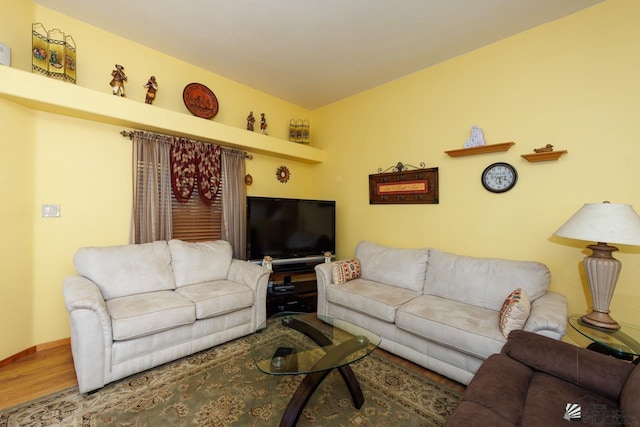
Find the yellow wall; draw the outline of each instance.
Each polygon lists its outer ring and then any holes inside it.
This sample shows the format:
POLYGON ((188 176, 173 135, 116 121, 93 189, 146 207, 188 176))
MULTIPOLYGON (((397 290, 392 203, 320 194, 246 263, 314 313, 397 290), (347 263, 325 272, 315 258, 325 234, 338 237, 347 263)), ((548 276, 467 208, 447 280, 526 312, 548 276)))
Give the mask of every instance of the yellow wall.
MULTIPOLYGON (((63 277, 74 273, 72 258, 78 247, 128 243, 131 199, 131 142, 119 135, 120 127, 28 109, 0 98, 0 121, 3 127, 2 150, 0 173, 4 184, 0 190, 0 230, 3 240, 0 268, 5 273, 0 288, 0 361, 34 345, 69 337, 68 319, 61 293, 63 277), (60 204, 61 218, 41 218, 41 204, 60 204)), ((144 103, 145 90, 142 86, 150 75, 156 75, 160 86, 154 105, 149 107, 188 113, 182 100, 182 89, 190 82, 202 82, 215 92, 220 104, 220 110, 214 121, 243 129, 248 111, 266 112, 271 136, 286 140, 290 118, 312 118, 309 111, 111 34, 25 0, 0 0, 0 6, 12 13, 0 15, 0 41, 12 47, 13 67, 30 72, 31 22, 42 22, 47 29, 59 28, 73 36, 78 48, 78 85, 109 94, 110 73, 116 63, 124 65, 129 79, 126 87, 128 99, 144 103)), ((247 161, 247 170, 254 177, 254 185, 248 188, 249 194, 288 197, 312 197, 312 167, 304 163, 257 154, 254 161, 247 161), (290 183, 282 184, 276 180, 275 169, 283 164, 290 168, 292 177, 290 183)))
MULTIPOLYGON (((551 234, 585 203, 608 200, 640 207, 640 196, 636 187, 640 178, 639 77, 640 3, 633 0, 612 0, 491 45, 313 112, 316 133, 327 159, 317 170, 325 179, 323 194, 338 200, 338 257, 350 257, 358 240, 366 239, 390 245, 414 247, 428 246, 467 255, 539 260, 549 266, 553 274, 552 288, 568 296, 570 313, 583 313, 588 305, 578 269, 582 258, 591 251, 583 250, 587 243, 553 238, 551 234), (398 162, 439 168, 440 200, 439 205, 394 206, 368 205, 368 175, 398 162), (492 162, 507 162, 515 166, 520 174, 516 188, 504 194, 490 194, 480 184, 480 174, 492 162), (516 141, 509 152, 450 158, 443 151, 462 148, 472 125, 483 127, 488 144, 516 141), (558 161, 530 164, 520 156, 548 143, 569 152, 558 161)), ((640 250, 623 246, 616 256, 624 265, 611 308, 615 319, 640 324, 640 250)))
MULTIPOLYGON (((552 288, 568 296, 570 312, 584 312, 587 303, 578 268, 586 243, 554 239, 550 235, 584 203, 608 200, 640 206, 635 184, 638 180, 639 129, 633 121, 638 114, 640 55, 636 47, 640 32, 635 22, 640 15, 640 5, 633 0, 612 0, 310 113, 301 108, 23 0, 0 0, 0 4, 12 13, 0 15, 0 40, 13 47, 13 67, 30 70, 30 23, 40 21, 48 28, 58 27, 73 35, 78 47, 78 85, 109 93, 110 72, 116 62, 126 66, 128 98, 143 103, 143 84, 152 73, 158 78, 160 89, 154 107, 187 113, 181 99, 183 85, 195 81, 208 85, 217 94, 221 109, 215 121, 243 129, 248 111, 267 112, 271 135, 285 140, 289 118, 310 118, 312 145, 325 149, 326 161, 318 166, 259 154, 246 165, 255 182, 247 191, 252 195, 336 199, 338 217, 338 257, 350 257, 358 240, 366 239, 397 246, 428 246, 468 255, 540 260, 550 266, 553 276, 552 288), (440 168, 440 205, 374 206, 368 205, 368 175, 400 161, 440 168), (517 167, 520 179, 514 190, 502 195, 490 194, 480 185, 480 173, 490 162, 506 161, 517 167), (442 152, 462 147, 473 124, 483 127, 488 143, 516 141, 511 151, 452 159, 442 152), (528 163, 519 156, 548 143, 570 152, 556 162, 528 163), (275 178, 275 169, 284 164, 291 170, 291 182, 282 185, 275 178)), ((126 243, 129 228, 131 172, 130 142, 120 136, 118 127, 28 109, 0 99, 0 119, 3 127, 1 173, 3 183, 21 183, 20 196, 5 184, 0 192, 3 200, 12 200, 12 205, 0 203, 0 231, 5 237, 0 264, 4 274, 0 287, 0 360, 31 346, 69 336, 61 292, 62 278, 73 273, 72 256, 79 246, 126 243), (40 218, 41 204, 61 204, 61 219, 40 218)), ((617 256, 624 266, 612 307, 615 319, 639 324, 636 308, 640 303, 640 250, 623 246, 617 256)))
POLYGON ((32 334, 34 323, 34 298, 32 265, 33 261, 33 234, 31 216, 33 209, 34 177, 34 150, 32 126, 32 112, 23 108, 18 108, 6 101, 0 99, 0 114, 2 127, 0 166, 0 233, 3 242, 0 246, 0 270, 4 273, 0 283, 0 351, 0 360, 5 356, 11 355, 33 345, 32 334))
MULTIPOLYGON (((0 123, 2 130, 0 145, 2 152, 0 156, 0 234, 3 243, 0 247, 0 270, 4 272, 0 285, 0 353, 0 359, 33 345, 32 335, 34 323, 34 299, 32 266, 33 256, 33 234, 31 216, 33 210, 34 176, 34 141, 32 127, 32 111, 0 99, 0 123)), ((11 6, 16 15, 4 13, 0 14, 0 41, 18 50, 30 50, 31 43, 28 37, 31 20, 32 6, 30 2, 14 2, 10 6, 5 0, 0 0, 1 10, 9 10, 5 8, 11 6)), ((28 60, 28 54, 21 58, 13 55, 12 66, 25 68, 28 60)))

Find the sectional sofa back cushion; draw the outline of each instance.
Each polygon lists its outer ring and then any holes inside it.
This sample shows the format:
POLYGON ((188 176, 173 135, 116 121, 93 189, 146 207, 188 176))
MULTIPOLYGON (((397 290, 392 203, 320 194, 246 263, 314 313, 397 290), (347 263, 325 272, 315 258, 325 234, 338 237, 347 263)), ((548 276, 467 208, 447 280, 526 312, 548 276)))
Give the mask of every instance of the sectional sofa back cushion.
POLYGON ((78 273, 94 282, 99 288, 105 300, 142 293, 175 289, 174 279, 171 267, 171 255, 166 241, 158 241, 152 243, 102 247, 87 247, 79 249, 74 256, 74 265, 78 273))
POLYGON ((175 283, 177 287, 206 282, 226 279, 228 274, 232 259, 232 248, 229 242, 221 240, 204 242, 191 243, 173 239, 167 242, 171 253, 171 264, 175 278, 175 283))
POLYGON ((361 241, 356 247, 355 256, 360 261, 362 278, 384 284, 411 290, 421 294, 424 285, 429 249, 418 249, 394 248, 365 241, 361 241))
POLYGON ((524 288, 531 302, 544 294, 549 286, 551 276, 547 267, 543 264, 531 261, 518 261, 490 258, 478 258, 447 253, 431 248, 429 255, 424 293, 496 311, 500 311, 506 297, 514 290, 520 287, 524 288))

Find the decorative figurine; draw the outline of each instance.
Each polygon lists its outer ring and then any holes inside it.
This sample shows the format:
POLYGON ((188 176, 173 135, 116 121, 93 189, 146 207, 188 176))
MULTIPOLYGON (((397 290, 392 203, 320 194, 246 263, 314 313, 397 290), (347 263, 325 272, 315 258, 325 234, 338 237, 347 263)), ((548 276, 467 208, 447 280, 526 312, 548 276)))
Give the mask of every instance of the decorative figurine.
POLYGON ((471 129, 471 136, 464 145, 464 148, 469 148, 486 145, 484 137, 483 130, 475 125, 471 129))
POLYGON ((266 130, 268 125, 266 120, 265 113, 261 113, 260 127, 261 129, 262 134, 268 135, 267 130, 266 130))
POLYGON ((535 154, 536 153, 551 152, 553 151, 553 145, 549 144, 548 143, 545 147, 534 149, 535 154))
POLYGON ((151 76, 148 81, 143 87, 147 89, 146 97, 145 99, 145 103, 150 104, 152 104, 154 100, 156 95, 156 91, 158 90, 158 85, 155 76, 151 76))
POLYGON ((250 112, 247 118, 247 130, 251 131, 255 131, 254 130, 255 117, 253 115, 253 111, 250 111, 250 112))
POLYGON ((273 270, 272 262, 273 260, 271 256, 265 255, 262 262, 262 267, 267 269, 269 270, 273 270))
POLYGON ((113 95, 118 95, 122 97, 126 97, 124 82, 127 81, 127 77, 124 72, 124 67, 118 64, 115 64, 116 69, 112 71, 111 76, 112 74, 112 80, 109 82, 113 90, 113 95))

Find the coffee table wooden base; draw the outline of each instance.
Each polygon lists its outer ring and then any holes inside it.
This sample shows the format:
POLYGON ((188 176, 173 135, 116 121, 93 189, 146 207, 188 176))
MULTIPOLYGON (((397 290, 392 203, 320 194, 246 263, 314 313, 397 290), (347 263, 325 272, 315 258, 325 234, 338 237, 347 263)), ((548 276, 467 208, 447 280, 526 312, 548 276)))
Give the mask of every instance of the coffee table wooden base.
MULTIPOLYGON (((311 373, 306 376, 294 394, 284 413, 280 423, 280 427, 286 427, 295 426, 302 412, 308 401, 319 385, 332 370, 311 373)), ((349 366, 345 366, 338 368, 350 392, 355 408, 360 409, 364 403, 364 397, 358 381, 353 372, 349 366)))
MULTIPOLYGON (((280 427, 286 427, 295 426, 303 410, 311 396, 320 384, 333 369, 338 369, 350 392, 355 408, 360 409, 364 402, 364 397, 357 378, 348 364, 336 368, 340 361, 350 354, 370 344, 366 337, 360 336, 347 341, 332 349, 316 363, 313 370, 317 370, 306 375, 304 379, 294 394, 285 411, 280 423, 280 427)), ((309 325, 295 320, 283 322, 286 326, 296 329, 315 341, 318 345, 323 346, 330 344, 329 340, 317 330, 309 325)))

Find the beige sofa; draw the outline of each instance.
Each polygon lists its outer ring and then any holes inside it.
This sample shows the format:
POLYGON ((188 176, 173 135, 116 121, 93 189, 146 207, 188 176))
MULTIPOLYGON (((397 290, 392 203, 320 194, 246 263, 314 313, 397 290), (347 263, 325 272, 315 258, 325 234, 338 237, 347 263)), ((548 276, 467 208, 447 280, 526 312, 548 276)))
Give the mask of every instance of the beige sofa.
POLYGON ((530 313, 523 329, 556 339, 562 338, 566 332, 567 305, 565 297, 557 293, 547 291, 550 281, 550 273, 547 267, 537 262, 468 257, 444 252, 436 249, 412 249, 387 247, 370 242, 360 242, 356 247, 355 258, 360 262, 361 277, 339 285, 333 282, 331 263, 316 266, 318 289, 318 314, 333 316, 362 326, 383 337, 379 347, 464 384, 468 384, 480 366, 489 356, 500 352, 506 340, 499 326, 499 313, 506 298, 516 288, 524 288, 531 303, 530 313))
POLYGON ((93 391, 113 381, 167 362, 254 332, 266 319, 266 293, 270 271, 259 266, 232 258, 231 244, 224 241, 194 243, 172 240, 136 245, 80 248, 75 255, 74 264, 78 274, 65 278, 63 288, 65 305, 70 317, 72 351, 80 392, 93 391))

